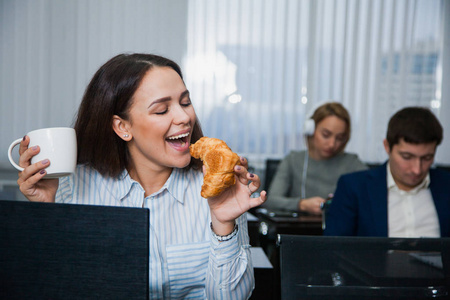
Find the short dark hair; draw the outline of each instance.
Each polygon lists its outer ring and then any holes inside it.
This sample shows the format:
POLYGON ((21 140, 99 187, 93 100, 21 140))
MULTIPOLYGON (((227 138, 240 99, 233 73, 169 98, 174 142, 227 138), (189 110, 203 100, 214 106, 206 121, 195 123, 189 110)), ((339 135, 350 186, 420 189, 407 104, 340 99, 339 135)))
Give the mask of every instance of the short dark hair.
POLYGON ((390 149, 402 139, 407 143, 416 144, 422 144, 436 142, 436 146, 441 143, 443 136, 443 129, 440 123, 434 114, 428 108, 422 107, 406 107, 394 114, 389 121, 386 138, 390 149))
MULTIPOLYGON (((132 104, 133 95, 138 88, 143 78, 149 70, 155 67, 169 67, 176 71, 183 80, 181 68, 172 60, 156 55, 135 53, 133 54, 120 54, 107 61, 95 74, 87 87, 80 105, 74 127, 76 131, 78 151, 77 163, 91 166, 104 176, 116 177, 129 165, 130 161, 127 143, 116 135, 112 127, 113 116, 117 115, 125 120, 129 120, 129 110, 132 104)), ((203 134, 198 120, 195 121, 191 142, 195 143, 203 134)), ((187 167, 201 168, 201 162, 193 158, 187 167)))

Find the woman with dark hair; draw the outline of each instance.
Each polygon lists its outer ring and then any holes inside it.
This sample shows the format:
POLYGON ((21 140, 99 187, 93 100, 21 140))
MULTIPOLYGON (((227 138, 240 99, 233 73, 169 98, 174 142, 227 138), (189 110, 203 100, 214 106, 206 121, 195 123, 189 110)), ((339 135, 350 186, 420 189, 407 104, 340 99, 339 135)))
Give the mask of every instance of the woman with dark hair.
POLYGON ((159 56, 146 54, 121 54, 106 62, 96 73, 87 88, 78 112, 75 128, 77 134, 78 164, 75 174, 61 179, 42 179, 50 163, 47 159, 31 165, 30 159, 39 152, 39 147, 28 149, 29 137, 25 136, 20 146, 20 165, 26 168, 19 175, 18 183, 23 194, 31 201, 138 207, 148 208, 150 215, 150 265, 149 271, 151 299, 173 298, 245 299, 249 297, 254 286, 253 268, 250 254, 245 211, 266 201, 264 191, 258 199, 249 196, 260 187, 260 179, 247 171, 247 160, 240 157, 241 166, 235 166, 236 183, 215 198, 203 199, 200 194, 203 177, 200 161, 191 158, 188 147, 203 135, 177 63, 159 56))
POLYGON ((350 138, 351 130, 351 123, 349 114, 343 105, 337 102, 329 102, 318 107, 311 117, 312 126, 311 133, 307 133, 308 146, 306 151, 291 151, 281 162, 270 186, 268 199, 265 205, 268 209, 279 210, 285 210, 293 212, 306 212, 320 215, 322 211, 321 207, 330 194, 334 193, 338 179, 343 174, 368 168, 358 159, 357 155, 344 152, 345 147, 350 138))

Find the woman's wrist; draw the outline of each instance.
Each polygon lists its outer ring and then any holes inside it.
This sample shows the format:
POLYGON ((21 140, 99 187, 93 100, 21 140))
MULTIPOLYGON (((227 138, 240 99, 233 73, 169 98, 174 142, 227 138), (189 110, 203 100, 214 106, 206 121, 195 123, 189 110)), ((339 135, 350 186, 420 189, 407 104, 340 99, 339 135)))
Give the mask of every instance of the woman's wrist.
POLYGON ((305 211, 305 209, 302 204, 304 204, 304 200, 306 199, 300 199, 298 203, 298 207, 299 211, 305 211))
POLYGON ((213 236, 220 242, 222 242, 227 241, 231 239, 235 236, 237 235, 238 229, 238 224, 235 224, 233 229, 231 233, 224 235, 220 235, 215 232, 212 224, 212 221, 210 225, 212 232, 213 236))
POLYGON ((225 236, 231 233, 232 233, 235 228, 235 224, 236 224, 235 220, 227 221, 220 221, 216 218, 214 214, 211 213, 211 227, 213 231, 216 235, 223 236, 225 236))

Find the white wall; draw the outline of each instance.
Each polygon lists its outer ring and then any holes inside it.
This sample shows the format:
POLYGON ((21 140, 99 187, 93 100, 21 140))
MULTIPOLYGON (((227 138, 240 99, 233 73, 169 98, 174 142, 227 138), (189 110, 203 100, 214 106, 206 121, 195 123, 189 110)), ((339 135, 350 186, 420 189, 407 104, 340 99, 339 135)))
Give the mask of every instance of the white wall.
POLYGON ((141 52, 161 54, 172 59, 181 64, 186 51, 187 1, 183 0, 102 0, 98 1, 80 0, 0 0, 0 168, 10 168, 6 153, 10 142, 37 128, 56 126, 71 126, 84 90, 90 79, 101 64, 116 54, 123 52, 141 52))

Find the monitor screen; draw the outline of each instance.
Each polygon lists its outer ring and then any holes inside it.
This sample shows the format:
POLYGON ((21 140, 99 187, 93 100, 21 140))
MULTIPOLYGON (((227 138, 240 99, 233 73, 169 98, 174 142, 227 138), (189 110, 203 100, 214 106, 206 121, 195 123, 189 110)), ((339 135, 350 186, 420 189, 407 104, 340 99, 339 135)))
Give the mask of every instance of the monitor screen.
POLYGON ((449 299, 450 285, 450 238, 385 238, 363 237, 334 237, 316 236, 278 235, 278 242, 280 257, 281 287, 282 299, 413 299, 449 299))

